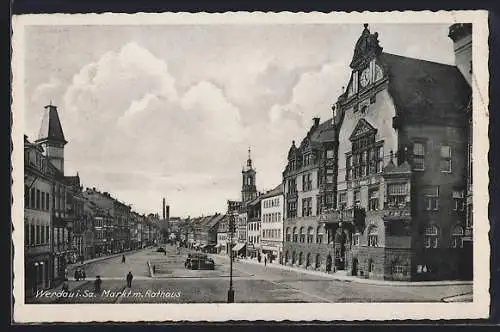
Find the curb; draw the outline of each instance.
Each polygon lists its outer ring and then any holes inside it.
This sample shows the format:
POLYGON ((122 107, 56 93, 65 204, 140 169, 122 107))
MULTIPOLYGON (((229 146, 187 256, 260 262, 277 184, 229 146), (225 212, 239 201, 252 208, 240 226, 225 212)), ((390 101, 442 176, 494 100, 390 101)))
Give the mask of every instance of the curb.
MULTIPOLYGON (((347 276, 343 277, 337 275, 321 272, 296 268, 275 264, 268 264, 267 267, 271 267, 279 269, 308 274, 328 278, 338 281, 347 282, 352 282, 375 285, 386 286, 404 287, 445 286, 454 286, 473 285, 473 281, 431 281, 427 282, 417 281, 410 282, 402 281, 391 281, 368 279, 347 276)), ((261 263, 255 262, 251 260, 239 260, 238 263, 247 263, 257 265, 264 265, 261 263)), ((224 257, 223 255, 218 257, 224 257)))
POLYGON ((453 296, 447 297, 442 298, 441 301, 446 303, 461 302, 473 302, 473 294, 472 292, 468 292, 468 293, 461 294, 453 296), (470 298, 470 301, 467 300, 470 298))

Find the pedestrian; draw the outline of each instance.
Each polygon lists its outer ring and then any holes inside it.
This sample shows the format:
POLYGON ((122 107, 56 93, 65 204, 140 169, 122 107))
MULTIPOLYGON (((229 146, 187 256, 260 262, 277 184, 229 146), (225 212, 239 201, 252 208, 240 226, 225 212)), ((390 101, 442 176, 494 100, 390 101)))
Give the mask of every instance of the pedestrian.
POLYGON ((264 256, 264 263, 266 267, 267 265, 267 256, 264 256))
POLYGON ((122 264, 124 264, 126 260, 125 255, 122 255, 122 264))
POLYGON ((130 288, 131 288, 133 277, 132 272, 131 274, 130 270, 126 277, 127 283, 127 287, 130 288))
POLYGON ((76 269, 74 273, 74 277, 75 281, 79 281, 80 274, 78 269, 76 269))
POLYGON ((85 263, 84 262, 84 256, 82 255, 80 256, 81 264, 85 263))
POLYGON ((85 280, 86 280, 86 275, 85 270, 82 270, 82 279, 85 280))
POLYGON ((99 295, 101 294, 101 287, 102 279, 101 281, 99 274, 96 278, 95 282, 94 280, 94 285, 95 293, 99 295))
POLYGON ((156 272, 156 267, 157 266, 153 265, 153 274, 157 273, 156 272))
POLYGON ((67 281, 64 281, 63 285, 62 286, 62 291, 65 292, 69 292, 69 286, 67 281))

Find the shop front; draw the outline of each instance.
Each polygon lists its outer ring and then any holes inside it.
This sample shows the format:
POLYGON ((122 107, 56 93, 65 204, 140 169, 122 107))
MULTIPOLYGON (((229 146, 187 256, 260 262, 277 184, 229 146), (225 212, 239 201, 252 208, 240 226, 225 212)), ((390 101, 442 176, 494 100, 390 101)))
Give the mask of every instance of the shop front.
POLYGON ((26 257, 25 266, 25 295, 29 298, 33 297, 36 293, 38 291, 50 288, 51 286, 51 280, 52 276, 50 266, 50 253, 33 256, 26 257))

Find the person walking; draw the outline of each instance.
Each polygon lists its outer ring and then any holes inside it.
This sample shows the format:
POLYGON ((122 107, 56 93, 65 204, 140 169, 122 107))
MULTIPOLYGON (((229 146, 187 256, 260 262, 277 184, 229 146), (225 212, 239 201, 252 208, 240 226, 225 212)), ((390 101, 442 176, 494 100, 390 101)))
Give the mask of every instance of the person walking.
POLYGON ((64 281, 63 285, 62 286, 62 291, 65 292, 69 292, 69 286, 67 281, 64 281))
POLYGON ((264 263, 266 267, 267 265, 267 255, 265 255, 264 258, 264 263))
POLYGON ((95 293, 99 295, 101 294, 101 287, 102 279, 101 281, 99 274, 97 277, 96 275, 96 280, 94 281, 94 285, 95 293))
POLYGON ((122 264, 124 264, 126 260, 125 255, 122 255, 122 264))
POLYGON ((127 287, 130 288, 131 288, 133 277, 132 272, 131 274, 130 270, 126 277, 127 283, 127 287))

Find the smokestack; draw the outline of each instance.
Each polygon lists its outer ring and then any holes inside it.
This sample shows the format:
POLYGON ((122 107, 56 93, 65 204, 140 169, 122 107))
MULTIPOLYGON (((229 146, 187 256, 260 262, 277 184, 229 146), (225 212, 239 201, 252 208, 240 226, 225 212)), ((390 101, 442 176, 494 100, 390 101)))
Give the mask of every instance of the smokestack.
POLYGON ((166 205, 165 209, 166 217, 166 218, 164 219, 169 220, 169 214, 170 216, 169 211, 169 205, 166 205))
POLYGON ((163 212, 163 216, 162 214, 164 221, 166 218, 166 202, 165 198, 163 198, 162 202, 163 212))

